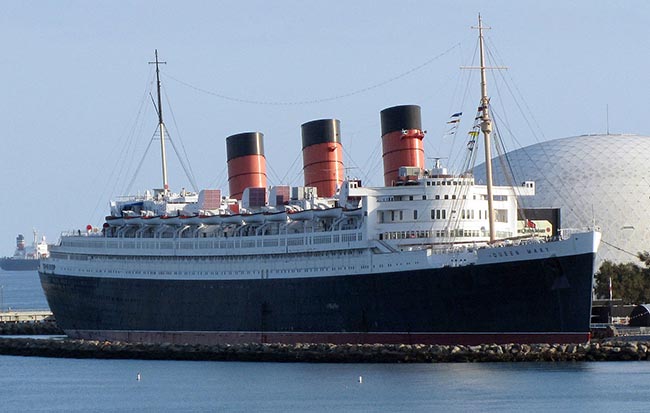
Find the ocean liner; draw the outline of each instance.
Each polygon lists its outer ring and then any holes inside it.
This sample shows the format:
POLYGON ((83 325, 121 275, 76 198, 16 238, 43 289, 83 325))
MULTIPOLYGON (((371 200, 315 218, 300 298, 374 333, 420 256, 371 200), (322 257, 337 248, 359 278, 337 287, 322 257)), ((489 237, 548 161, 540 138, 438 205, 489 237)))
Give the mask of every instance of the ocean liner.
POLYGON ((340 121, 321 118, 301 125, 304 180, 302 187, 274 186, 267 189, 263 135, 257 131, 237 134, 226 138, 229 193, 226 197, 217 189, 171 193, 167 181, 164 126, 159 97, 158 108, 163 177, 162 189, 111 201, 111 212, 101 229, 64 235, 38 270, 46 297, 60 327, 72 338, 145 342, 210 343, 276 342, 365 343, 427 343, 584 342, 589 340, 593 271, 600 234, 593 230, 560 232, 557 237, 521 236, 517 230, 517 197, 534 195, 533 181, 514 187, 493 186, 490 169, 490 136, 492 129, 485 73, 482 26, 478 21, 482 96, 475 123, 484 136, 487 171, 486 185, 477 183, 471 173, 450 174, 438 160, 427 170, 425 163, 420 107, 414 105, 394 106, 380 112, 385 186, 365 188, 359 180, 344 178, 340 121))
POLYGON ((7 271, 36 271, 39 266, 39 260, 48 256, 48 245, 44 236, 39 242, 37 233, 34 229, 33 236, 34 234, 33 243, 31 247, 26 246, 24 235, 20 234, 16 237, 16 249, 13 256, 0 258, 0 268, 7 271))

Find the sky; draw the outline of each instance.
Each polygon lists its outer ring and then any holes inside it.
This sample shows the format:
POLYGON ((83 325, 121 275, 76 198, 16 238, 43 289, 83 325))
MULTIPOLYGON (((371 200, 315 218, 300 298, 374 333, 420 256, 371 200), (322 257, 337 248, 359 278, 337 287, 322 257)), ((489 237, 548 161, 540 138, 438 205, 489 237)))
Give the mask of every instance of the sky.
MULTIPOLYGON (((161 186, 159 141, 154 140, 157 120, 150 93, 155 93, 152 61, 156 48, 162 61, 163 113, 170 135, 199 188, 227 188, 225 138, 247 130, 264 132, 269 185, 302 185, 300 124, 323 117, 340 119, 346 171, 371 186, 382 183, 379 111, 394 105, 413 104, 421 105, 427 158, 440 157, 452 167, 463 152, 480 95, 478 73, 459 67, 476 65, 477 15, 483 16, 491 66, 507 66, 507 70, 490 70, 488 90, 508 151, 545 140, 606 131, 650 135, 650 126, 645 112, 650 86, 650 37, 648 33, 650 2, 626 0, 615 2, 573 1, 336 1, 74 1, 41 2, 7 0, 0 15, 0 126, 0 207, 0 256, 13 254, 17 233, 29 236, 34 228, 54 243, 61 232, 102 224, 111 198, 161 186), (451 113, 465 112, 456 136, 445 135, 451 113)), ((168 143, 169 179, 171 189, 193 188, 173 150, 168 143)))

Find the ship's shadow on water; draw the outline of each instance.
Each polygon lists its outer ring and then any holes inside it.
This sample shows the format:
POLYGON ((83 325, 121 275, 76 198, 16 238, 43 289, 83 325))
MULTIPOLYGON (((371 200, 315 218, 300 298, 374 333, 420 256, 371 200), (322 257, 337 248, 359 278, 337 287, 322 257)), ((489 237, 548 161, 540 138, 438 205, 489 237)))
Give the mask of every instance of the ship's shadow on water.
POLYGON ((0 375, 0 393, 5 411, 144 411, 388 411, 395 412, 452 411, 641 411, 650 399, 643 384, 650 375, 650 364, 641 362, 571 363, 553 363, 419 364, 415 365, 199 362, 128 360, 56 359, 29 357, 0 356, 0 365, 6 374, 0 375))

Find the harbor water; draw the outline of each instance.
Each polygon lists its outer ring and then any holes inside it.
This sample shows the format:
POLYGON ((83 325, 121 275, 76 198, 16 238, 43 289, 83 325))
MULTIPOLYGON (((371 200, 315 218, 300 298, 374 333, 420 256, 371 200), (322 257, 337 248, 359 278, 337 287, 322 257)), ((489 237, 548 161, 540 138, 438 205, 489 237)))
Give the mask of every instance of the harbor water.
POLYGON ((0 270, 0 311, 7 311, 8 309, 17 310, 48 310, 49 308, 44 294, 41 288, 39 277, 37 271, 8 271, 0 270))
POLYGON ((53 359, 33 357, 0 356, 0 410, 10 412, 64 411, 68 412, 179 411, 193 412, 212 411, 239 412, 347 412, 420 412, 443 411, 451 412, 502 411, 645 412, 650 404, 650 362, 560 363, 467 363, 435 364, 319 364, 279 363, 205 362, 69 359, 53 359))
MULTIPOLYGON (((0 412, 87 411, 110 412, 133 411, 147 412, 170 411, 282 412, 293 411, 419 412, 440 411, 646 411, 650 403, 650 362, 453 363, 445 364, 342 364, 203 362, 131 360, 64 359, 34 357, 0 356, 0 412)), ((36 272, 0 272, 2 309, 48 309, 36 272)))

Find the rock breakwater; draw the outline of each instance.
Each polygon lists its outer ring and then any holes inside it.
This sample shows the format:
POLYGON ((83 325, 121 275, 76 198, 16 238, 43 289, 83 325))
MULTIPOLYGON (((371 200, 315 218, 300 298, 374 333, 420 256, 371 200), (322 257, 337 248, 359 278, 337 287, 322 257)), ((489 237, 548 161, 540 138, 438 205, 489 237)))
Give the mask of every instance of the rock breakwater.
POLYGON ((453 362, 526 362, 549 361, 611 361, 650 360, 650 342, 593 342, 585 344, 508 344, 502 345, 490 344, 474 346, 452 345, 368 345, 300 344, 291 345, 275 344, 201 345, 155 344, 56 339, 0 338, 0 354, 9 355, 73 358, 124 359, 193 360, 279 362, 375 363, 430 363, 453 362))
POLYGON ((0 323, 0 336, 5 335, 61 335, 66 334, 53 322, 21 322, 19 323, 0 323))

